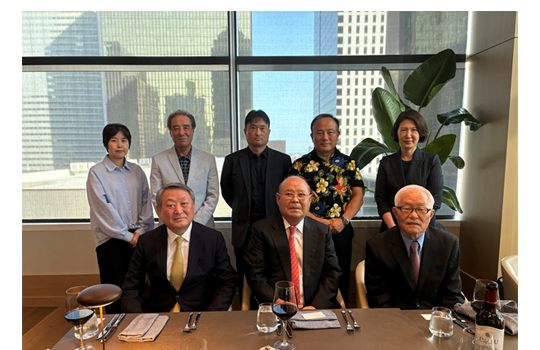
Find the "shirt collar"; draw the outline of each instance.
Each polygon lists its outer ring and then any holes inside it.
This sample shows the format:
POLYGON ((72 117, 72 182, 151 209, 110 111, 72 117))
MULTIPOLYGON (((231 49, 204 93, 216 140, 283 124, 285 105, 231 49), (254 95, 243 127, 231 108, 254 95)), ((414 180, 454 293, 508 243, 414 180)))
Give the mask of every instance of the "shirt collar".
POLYGON ((400 231, 401 236, 403 240, 405 246, 408 253, 409 255, 410 253, 410 246, 413 241, 417 241, 419 244, 419 254, 422 250, 423 244, 425 236, 425 231, 418 239, 414 240, 411 239, 406 236, 400 231))
POLYGON ((185 157, 180 154, 177 150, 175 146, 174 148, 178 158, 181 158, 191 160, 191 158, 193 147, 190 147, 190 150, 187 156, 185 157))
MULTIPOLYGON (((303 219, 295 226, 297 229, 297 231, 295 232, 303 233, 304 219, 303 219)), ((285 230, 286 230, 291 226, 288 222, 283 216, 283 223, 284 221, 285 230)))
MULTIPOLYGON (((189 242, 190 240, 191 233, 192 227, 192 223, 190 223, 190 224, 186 230, 182 235, 183 239, 189 242)), ((171 243, 179 236, 167 227, 168 239, 169 244, 173 244, 171 243)))
MULTIPOLYGON (((333 154, 328 158, 328 162, 329 161, 334 158, 341 155, 341 153, 338 149, 337 146, 334 150, 333 154)), ((318 156, 318 155, 315 149, 313 149, 311 158, 315 158, 315 160, 325 161, 325 160, 318 156)))
MULTIPOLYGON (((254 156, 258 157, 257 156, 249 147, 247 147, 249 158, 252 158, 254 156)), ((268 147, 266 147, 260 155, 261 156, 265 156, 263 157, 268 158, 268 147)))
MULTIPOLYGON (((122 168, 118 168, 117 165, 112 162, 108 156, 107 154, 104 158, 103 162, 106 168, 109 172, 111 172, 117 168, 120 169, 122 168)), ((127 160, 125 159, 123 168, 126 168, 128 171, 131 170, 129 164, 127 160)))

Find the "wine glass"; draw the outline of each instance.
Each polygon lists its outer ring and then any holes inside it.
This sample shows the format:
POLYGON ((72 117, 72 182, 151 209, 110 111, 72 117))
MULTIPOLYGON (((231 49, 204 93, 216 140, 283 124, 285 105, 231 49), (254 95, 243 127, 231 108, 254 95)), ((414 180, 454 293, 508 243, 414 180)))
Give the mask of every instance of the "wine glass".
MULTIPOLYGON (((485 303, 486 291, 486 287, 488 283, 495 283, 494 281, 487 279, 477 279, 475 283, 473 294, 473 299, 471 303, 472 308, 473 308, 477 314, 483 307, 484 309, 485 303)), ((497 308, 499 308, 499 295, 497 290, 497 304, 498 302, 497 308)))
POLYGON ((84 329, 83 325, 94 315, 93 309, 86 307, 82 305, 77 302, 77 295, 87 287, 80 286, 71 288, 66 291, 65 312, 65 319, 70 323, 79 328, 80 332, 80 338, 81 346, 74 350, 95 350, 95 348, 90 345, 85 347, 83 342, 84 336, 84 329))
POLYGON ((287 341, 286 337, 287 321, 296 314, 298 309, 297 306, 295 284, 289 281, 280 281, 275 284, 275 289, 272 308, 275 315, 282 320, 283 337, 282 341, 277 341, 274 345, 275 350, 294 350, 295 346, 293 342, 287 341))

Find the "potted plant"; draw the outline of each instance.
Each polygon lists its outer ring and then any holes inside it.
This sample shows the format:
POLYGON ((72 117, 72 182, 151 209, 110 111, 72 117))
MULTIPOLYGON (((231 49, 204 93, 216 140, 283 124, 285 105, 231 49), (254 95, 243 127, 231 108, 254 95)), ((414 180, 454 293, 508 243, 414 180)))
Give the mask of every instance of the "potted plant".
MULTIPOLYGON (((416 106, 415 110, 420 113, 422 108, 426 107, 445 85, 455 77, 456 67, 455 53, 450 49, 446 49, 429 58, 412 72, 407 78, 403 86, 403 95, 408 104, 404 103, 395 87, 388 69, 383 66, 381 72, 388 89, 376 88, 372 93, 372 104, 374 116, 378 130, 382 137, 383 143, 377 141, 371 138, 365 138, 351 151, 351 156, 356 162, 358 167, 362 169, 376 157, 382 154, 388 155, 397 151, 400 145, 391 138, 390 131, 395 121, 401 112, 412 108, 411 103, 416 106)), ((465 166, 464 160, 458 156, 450 156, 457 137, 454 133, 438 136, 442 128, 449 125, 463 123, 468 126, 470 131, 478 130, 483 125, 464 108, 458 108, 449 112, 437 114, 437 120, 441 124, 433 139, 428 138, 422 151, 437 154, 442 165, 449 159, 459 170, 465 166)), ((455 211, 462 213, 462 209, 454 190, 444 186, 442 200, 445 204, 455 211)))

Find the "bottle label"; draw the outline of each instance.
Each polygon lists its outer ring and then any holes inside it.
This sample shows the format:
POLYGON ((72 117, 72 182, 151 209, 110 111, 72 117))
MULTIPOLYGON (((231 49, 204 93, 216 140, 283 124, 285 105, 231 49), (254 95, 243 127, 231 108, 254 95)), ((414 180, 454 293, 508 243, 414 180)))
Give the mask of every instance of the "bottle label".
POLYGON ((487 332, 493 336, 494 348, 496 350, 503 350, 504 336, 504 330, 486 326, 478 326, 477 324, 476 329, 475 344, 478 346, 484 346, 488 345, 489 336, 486 335, 487 332))

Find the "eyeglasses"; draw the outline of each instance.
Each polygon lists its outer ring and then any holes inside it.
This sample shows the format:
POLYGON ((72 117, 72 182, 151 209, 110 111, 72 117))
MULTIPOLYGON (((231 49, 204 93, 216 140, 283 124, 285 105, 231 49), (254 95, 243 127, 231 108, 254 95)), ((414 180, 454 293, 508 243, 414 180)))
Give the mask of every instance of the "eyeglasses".
POLYGON ((286 193, 281 193, 279 194, 283 195, 286 199, 291 200, 296 196, 300 201, 305 200, 310 194, 301 193, 285 192, 286 193))
POLYGON ((416 211, 417 214, 421 215, 425 215, 432 209, 424 208, 414 208, 406 206, 401 206, 399 207, 395 207, 398 209, 403 213, 408 214, 413 213, 411 212, 416 211))

